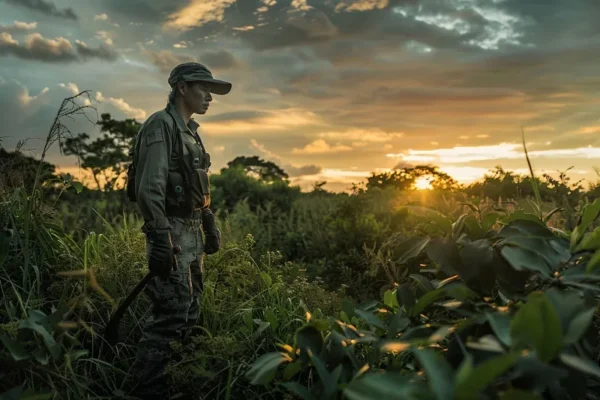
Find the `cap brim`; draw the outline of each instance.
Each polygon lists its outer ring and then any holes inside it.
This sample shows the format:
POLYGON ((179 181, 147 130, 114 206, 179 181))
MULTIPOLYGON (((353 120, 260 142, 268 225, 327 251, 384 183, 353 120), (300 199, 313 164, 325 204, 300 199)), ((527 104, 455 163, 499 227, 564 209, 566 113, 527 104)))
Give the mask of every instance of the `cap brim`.
POLYGON ((201 81, 209 84, 208 87, 209 85, 210 92, 216 94, 221 95, 225 95, 229 93, 231 91, 232 85, 231 83, 225 81, 214 79, 202 79, 201 81))

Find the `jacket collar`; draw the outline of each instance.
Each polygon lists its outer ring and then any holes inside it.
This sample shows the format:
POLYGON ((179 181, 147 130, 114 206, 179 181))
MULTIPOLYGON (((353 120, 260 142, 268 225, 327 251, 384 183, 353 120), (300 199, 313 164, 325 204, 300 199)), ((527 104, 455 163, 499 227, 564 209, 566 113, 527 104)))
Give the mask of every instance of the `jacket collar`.
POLYGON ((179 130, 180 131, 185 132, 189 130, 195 133, 199 125, 192 117, 186 126, 183 120, 179 114, 174 104, 169 101, 165 109, 169 114, 173 116, 179 130))

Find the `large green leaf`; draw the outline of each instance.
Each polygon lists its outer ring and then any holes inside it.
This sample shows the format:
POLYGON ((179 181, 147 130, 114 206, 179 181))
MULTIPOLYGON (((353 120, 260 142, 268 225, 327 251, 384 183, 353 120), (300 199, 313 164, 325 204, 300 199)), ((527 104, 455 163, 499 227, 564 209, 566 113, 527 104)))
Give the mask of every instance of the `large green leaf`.
POLYGON ((370 312, 364 311, 359 309, 355 309, 355 314, 359 317, 365 320, 369 325, 385 330, 386 328, 382 321, 377 316, 370 312))
POLYGON ((407 313, 413 308, 416 302, 415 296, 410 287, 409 283, 401 283, 396 289, 396 294, 397 300, 400 306, 404 308, 407 313))
POLYGON ((410 377, 396 373, 387 372, 381 373, 368 373, 354 380, 347 386, 343 390, 344 396, 350 400, 412 400, 425 399, 429 397, 427 388, 421 385, 410 382, 410 377))
POLYGON ((429 259, 437 264, 443 272, 449 275, 453 275, 462 271, 465 273, 469 271, 462 264, 462 263, 456 242, 452 239, 448 238, 435 238, 430 241, 426 248, 426 252, 429 259))
POLYGON ((600 378, 600 367, 594 362, 588 359, 585 359, 573 354, 563 353, 560 356, 560 360, 565 364, 586 374, 595 376, 596 378, 600 378))
POLYGON ((552 277, 552 272, 551 268, 542 256, 536 252, 519 246, 514 244, 502 246, 501 254, 508 263, 517 271, 536 271, 548 278, 552 277))
POLYGON ((418 299, 417 303, 415 305, 409 313, 410 316, 413 317, 420 315, 424 310, 428 306, 437 300, 443 297, 447 296, 446 288, 443 287, 427 293, 418 299))
POLYGON ((427 374, 429 386, 436 396, 437 400, 447 400, 454 399, 454 372, 451 367, 445 359, 433 350, 425 348, 427 349, 415 350, 414 351, 415 356, 427 374))
POLYGON ((533 348, 541 361, 548 362, 555 358, 563 346, 562 340, 563 336, 559 317, 552 304, 544 293, 538 292, 533 292, 527 297, 527 301, 519 310, 511 322, 510 330, 512 347, 518 350, 524 348, 533 348))
POLYGON ((460 254, 462 269, 458 271, 461 277, 471 288, 485 294, 490 293, 494 287, 495 283, 495 274, 492 263, 494 259, 494 252, 490 245, 489 241, 484 239, 471 242, 467 244, 461 249, 460 254))
POLYGON ((269 383, 273 378, 279 365, 289 360, 289 358, 286 354, 279 352, 272 352, 270 353, 264 354, 257 359, 246 373, 246 377, 251 380, 251 384, 255 385, 258 384, 263 385, 269 383))
POLYGON ((393 256, 396 263, 401 264, 405 264, 409 260, 419 255, 427 245, 431 239, 429 237, 425 237, 413 236, 398 243, 393 250, 392 256, 393 256))
POLYGON ((456 381, 456 398, 459 400, 473 400, 478 399, 481 392, 498 377, 508 370, 514 363, 518 356, 514 353, 509 353, 492 358, 472 368, 469 374, 462 374, 461 379, 456 381))

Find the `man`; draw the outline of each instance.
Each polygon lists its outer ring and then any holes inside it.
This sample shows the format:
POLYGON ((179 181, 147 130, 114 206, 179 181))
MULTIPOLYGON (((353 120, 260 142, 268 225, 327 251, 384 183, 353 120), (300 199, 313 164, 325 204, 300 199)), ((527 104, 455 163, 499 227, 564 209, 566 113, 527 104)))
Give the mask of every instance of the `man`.
POLYGON ((168 82, 172 89, 166 108, 153 114, 145 121, 136 137, 131 185, 127 191, 133 193, 145 222, 142 229, 147 239, 147 255, 150 271, 156 275, 146 288, 146 292, 153 304, 152 315, 145 324, 133 368, 136 381, 135 395, 143 399, 169 399, 168 384, 165 368, 171 357, 170 342, 183 338, 199 317, 199 296, 202 290, 203 253, 211 254, 219 249, 220 233, 216 227, 213 214, 210 210, 210 190, 207 172, 210 165, 210 156, 205 150, 197 131, 198 125, 191 117, 194 113, 202 115, 206 113, 212 100, 211 94, 226 95, 231 89, 231 83, 214 79, 211 72, 203 65, 198 63, 183 63, 172 69, 168 82), (201 225, 205 233, 204 243, 200 229, 201 225))

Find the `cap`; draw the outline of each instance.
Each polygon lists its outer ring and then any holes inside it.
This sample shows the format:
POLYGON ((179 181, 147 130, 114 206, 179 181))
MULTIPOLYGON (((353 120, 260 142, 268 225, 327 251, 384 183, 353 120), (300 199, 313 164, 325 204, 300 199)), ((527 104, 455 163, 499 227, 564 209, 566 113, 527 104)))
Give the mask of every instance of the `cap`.
POLYGON ((211 93, 222 95, 228 94, 232 88, 232 84, 222 80, 214 79, 212 74, 208 68, 202 64, 194 62, 178 64, 171 72, 168 81, 169 84, 172 88, 178 81, 201 81, 207 84, 211 93))

